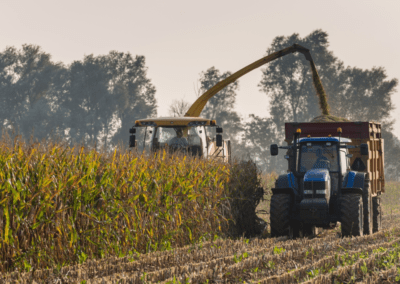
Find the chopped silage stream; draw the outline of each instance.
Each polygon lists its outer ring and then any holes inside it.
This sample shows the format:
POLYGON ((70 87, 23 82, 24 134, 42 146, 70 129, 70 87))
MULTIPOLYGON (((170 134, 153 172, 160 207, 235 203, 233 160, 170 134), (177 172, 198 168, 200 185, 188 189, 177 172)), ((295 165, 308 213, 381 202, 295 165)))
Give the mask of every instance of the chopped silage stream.
POLYGON ((350 283, 354 282, 379 283, 386 277, 394 280, 397 275, 396 265, 399 265, 400 247, 400 215, 384 216, 382 231, 369 236, 341 239, 337 231, 326 231, 317 237, 292 240, 284 238, 261 238, 234 240, 219 239, 215 241, 181 248, 169 251, 156 252, 133 257, 111 258, 95 261, 89 260, 81 265, 65 267, 58 271, 57 269, 42 270, 26 273, 13 273, 0 277, 0 283, 58 283, 101 283, 208 283, 249 283, 293 283, 297 282, 318 283, 334 283, 331 279, 337 279, 338 283, 350 283))

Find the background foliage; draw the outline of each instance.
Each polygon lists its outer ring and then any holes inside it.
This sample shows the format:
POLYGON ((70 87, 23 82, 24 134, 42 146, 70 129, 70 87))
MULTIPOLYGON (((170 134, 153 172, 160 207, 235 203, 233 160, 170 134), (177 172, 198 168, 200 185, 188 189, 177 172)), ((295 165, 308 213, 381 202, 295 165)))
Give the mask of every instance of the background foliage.
POLYGON ((158 114, 156 108, 155 89, 146 75, 147 69, 144 56, 133 56, 129 53, 112 51, 107 55, 101 55, 96 57, 92 55, 85 56, 83 60, 75 61, 68 66, 51 61, 51 56, 43 51, 39 46, 29 45, 24 45, 20 50, 10 46, 0 53, 0 102, 1 108, 0 119, 3 127, 27 139, 32 135, 40 140, 56 136, 70 142, 103 144, 107 147, 110 142, 117 143, 122 140, 126 141, 127 137, 125 130, 132 126, 132 122, 137 119, 158 114))
MULTIPOLYGON (((127 144, 128 130, 136 119, 157 116, 156 90, 147 76, 144 56, 133 56, 129 53, 113 51, 106 55, 89 55, 68 65, 53 62, 50 55, 37 46, 25 44, 20 50, 10 46, 0 53, 0 118, 3 128, 14 131, 14 135, 20 134, 26 139, 32 135, 40 140, 57 136, 69 142, 92 143, 111 149, 119 143, 127 144)), ((211 119, 216 119, 218 124, 224 128, 224 139, 231 139, 234 156, 243 159, 252 158, 263 171, 280 173, 286 170, 282 155, 275 157, 269 156, 269 144, 283 144, 284 122, 297 121, 308 121, 321 114, 313 85, 309 65, 302 54, 291 54, 270 63, 263 68, 259 88, 270 99, 264 116, 251 115, 245 119, 235 109, 237 92, 240 82, 235 82, 222 90, 208 102, 201 115, 211 119)), ((267 54, 297 43, 310 49, 326 92, 332 115, 355 121, 376 121, 383 124, 383 137, 385 141, 385 170, 387 179, 400 179, 400 141, 393 134, 393 120, 390 114, 395 110, 390 96, 396 91, 398 80, 388 78, 385 69, 380 67, 364 70, 346 65, 330 51, 328 32, 316 30, 303 38, 295 33, 288 36, 277 36, 266 50, 267 54)), ((222 72, 214 66, 200 73, 198 95, 203 93, 219 81, 230 75, 230 71, 222 72)), ((170 116, 182 115, 192 103, 177 99, 170 105, 170 116)), ((140 131, 138 141, 142 140, 140 131)))

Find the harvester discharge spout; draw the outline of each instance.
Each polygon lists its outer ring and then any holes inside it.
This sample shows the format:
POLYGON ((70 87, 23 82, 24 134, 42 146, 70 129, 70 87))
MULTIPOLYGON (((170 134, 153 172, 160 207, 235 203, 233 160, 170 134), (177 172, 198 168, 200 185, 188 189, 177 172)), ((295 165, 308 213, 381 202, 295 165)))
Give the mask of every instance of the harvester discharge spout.
POLYGON ((241 69, 233 74, 227 78, 219 82, 203 94, 194 102, 185 115, 185 117, 198 117, 202 111, 208 101, 221 90, 231 83, 235 81, 244 75, 257 68, 274 60, 289 54, 296 52, 300 52, 305 56, 306 60, 310 62, 311 69, 313 77, 313 83, 320 101, 321 110, 324 115, 329 115, 329 109, 325 92, 321 82, 313 60, 311 55, 309 49, 297 44, 293 44, 293 45, 289 47, 273 53, 256 61, 249 65, 241 69))

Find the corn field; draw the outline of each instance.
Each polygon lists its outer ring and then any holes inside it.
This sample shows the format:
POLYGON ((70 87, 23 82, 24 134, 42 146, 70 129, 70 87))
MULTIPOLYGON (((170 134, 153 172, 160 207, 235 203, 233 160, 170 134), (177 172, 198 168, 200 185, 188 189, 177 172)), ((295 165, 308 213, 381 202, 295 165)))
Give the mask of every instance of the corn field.
MULTIPOLYGON (((127 152, 100 153, 81 147, 74 148, 55 143, 40 144, 8 143, 3 141, 0 145, 0 183, 0 272, 19 271, 28 271, 82 263, 87 260, 100 259, 113 256, 118 257, 133 256, 137 254, 174 248, 193 243, 203 238, 221 234, 228 231, 228 225, 233 222, 230 205, 227 201, 229 186, 240 186, 242 173, 233 166, 216 161, 206 161, 161 153, 151 156, 140 156, 127 152)), ((253 184, 259 182, 256 174, 253 184)), ((251 185, 253 181, 247 180, 246 185, 251 185)))

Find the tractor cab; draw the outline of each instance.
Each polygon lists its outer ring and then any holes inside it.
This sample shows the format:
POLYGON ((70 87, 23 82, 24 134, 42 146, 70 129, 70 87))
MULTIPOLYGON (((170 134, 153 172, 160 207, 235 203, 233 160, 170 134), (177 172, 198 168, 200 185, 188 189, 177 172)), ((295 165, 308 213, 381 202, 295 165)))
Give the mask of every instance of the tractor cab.
POLYGON ((349 168, 349 158, 351 157, 348 153, 347 148, 344 148, 347 143, 351 143, 351 140, 347 138, 331 137, 323 138, 300 138, 299 140, 298 153, 299 151, 298 172, 301 174, 316 169, 324 169, 331 173, 339 173, 344 174, 349 168))
POLYGON ((229 161, 230 151, 230 142, 222 140, 222 128, 218 127, 215 120, 211 120, 198 117, 165 117, 161 118, 152 118, 139 120, 135 121, 135 125, 130 130, 130 147, 137 147, 136 135, 136 128, 141 127, 145 127, 145 133, 143 143, 153 152, 164 150, 171 152, 180 152, 188 155, 202 157, 216 157, 221 158, 225 161, 229 161), (210 137, 210 127, 216 127, 216 138, 210 137))

